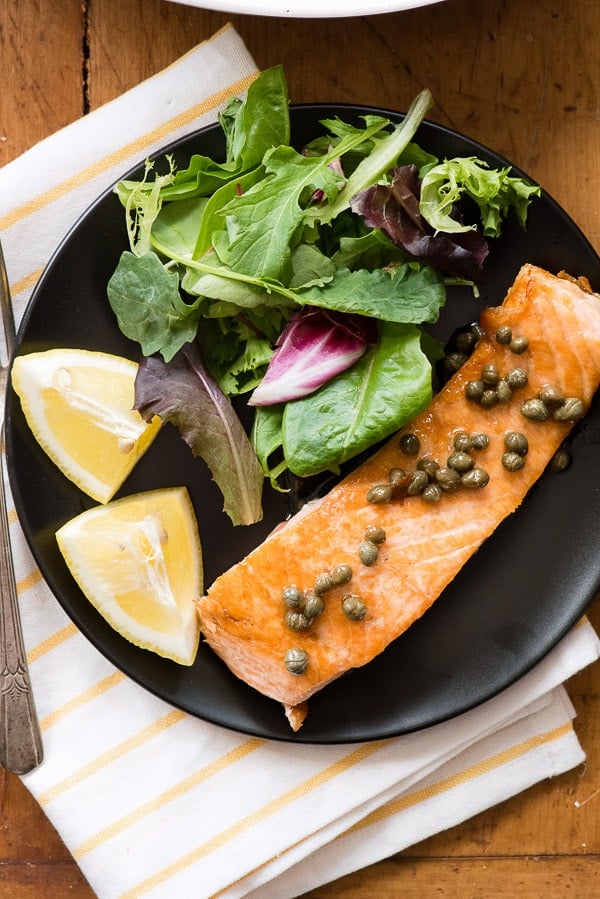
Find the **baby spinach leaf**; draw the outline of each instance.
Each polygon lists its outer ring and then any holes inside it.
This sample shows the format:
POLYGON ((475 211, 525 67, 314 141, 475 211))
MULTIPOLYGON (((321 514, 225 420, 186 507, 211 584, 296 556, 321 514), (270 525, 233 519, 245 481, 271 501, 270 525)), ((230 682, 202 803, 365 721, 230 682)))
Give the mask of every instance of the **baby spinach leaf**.
POLYGON ((178 274, 165 268, 156 254, 151 252, 138 256, 125 251, 107 285, 108 299, 123 335, 138 342, 145 356, 160 352, 165 360, 169 362, 183 345, 195 337, 199 315, 199 303, 186 304, 179 293, 179 279, 178 274))
POLYGON ((141 362, 135 385, 135 407, 147 422, 155 415, 175 425, 195 456, 203 457, 223 495, 224 509, 234 524, 251 524, 262 519, 262 489, 264 478, 262 469, 250 441, 234 409, 208 371, 196 343, 187 343, 167 365, 159 356, 150 356, 141 362))
POLYGON ((379 344, 368 349, 364 356, 349 370, 330 381, 309 397, 286 403, 283 415, 282 429, 285 458, 291 471, 302 478, 335 468, 393 433, 425 407, 431 398, 431 366, 421 349, 420 332, 416 326, 393 323, 381 323, 379 344))
POLYGON ((282 436, 283 404, 266 407, 260 407, 256 409, 251 435, 251 441, 266 477, 270 478, 271 486, 278 491, 282 491, 278 479, 287 468, 287 463, 282 456, 282 436))

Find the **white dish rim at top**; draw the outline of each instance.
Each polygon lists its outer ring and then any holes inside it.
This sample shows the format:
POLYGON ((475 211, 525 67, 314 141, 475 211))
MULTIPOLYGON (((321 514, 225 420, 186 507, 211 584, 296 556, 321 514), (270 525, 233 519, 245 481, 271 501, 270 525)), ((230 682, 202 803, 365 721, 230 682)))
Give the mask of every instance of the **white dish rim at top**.
POLYGON ((168 0, 171 2, 216 11, 270 17, 309 18, 343 18, 399 12, 443 2, 445 0, 331 0, 331 4, 325 4, 320 0, 168 0))

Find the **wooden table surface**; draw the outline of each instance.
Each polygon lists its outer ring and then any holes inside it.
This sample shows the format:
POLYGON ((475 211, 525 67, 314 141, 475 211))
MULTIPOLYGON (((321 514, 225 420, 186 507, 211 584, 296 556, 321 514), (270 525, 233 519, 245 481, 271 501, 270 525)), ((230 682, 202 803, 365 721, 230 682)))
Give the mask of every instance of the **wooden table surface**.
MULTIPOLYGON (((226 15, 157 0, 0 0, 0 165, 4 165, 39 140, 140 82, 231 21, 261 67, 284 63, 292 101, 353 101, 403 110, 421 87, 430 87, 437 103, 430 117, 494 148, 543 184, 600 250, 600 4, 595 0, 535 0, 448 0, 414 10, 366 17, 313 20, 226 15)), ((509 801, 389 859, 311 893, 311 899, 364 899, 376 895, 414 899, 425 897, 600 897, 600 665, 596 665, 573 679, 567 686, 578 712, 576 728, 588 762, 567 775, 540 784, 509 801)), ((64 845, 18 778, 0 770, 0 896, 15 899, 93 897, 92 893, 64 845)), ((600 600, 590 610, 591 621, 600 628, 600 600)), ((344 0, 330 0, 333 8, 344 0)))

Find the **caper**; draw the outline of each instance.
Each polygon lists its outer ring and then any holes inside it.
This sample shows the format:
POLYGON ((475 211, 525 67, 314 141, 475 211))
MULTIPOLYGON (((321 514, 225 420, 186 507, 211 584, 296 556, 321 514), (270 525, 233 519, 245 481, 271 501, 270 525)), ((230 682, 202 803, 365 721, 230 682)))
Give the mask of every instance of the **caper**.
POLYGON ((561 446, 556 452, 552 458, 549 466, 552 473, 559 473, 565 470, 569 467, 571 460, 571 456, 568 450, 561 446))
POLYGON ((487 434, 481 433, 477 433, 472 435, 471 436, 471 440, 472 448, 476 450, 481 450, 486 449, 489 445, 490 440, 487 434))
POLYGON ((380 504, 387 503, 391 501, 393 493, 392 486, 389 484, 378 484, 369 489, 366 498, 368 503, 380 504))
POLYGON ((496 390, 492 388, 487 388, 483 393, 480 399, 480 403, 482 407, 488 409, 494 407, 498 402, 498 395, 496 390))
POLYGON ((497 384, 495 389, 497 394, 498 402, 503 403, 507 403, 511 401, 512 397, 512 390, 507 380, 505 379, 500 379, 497 384))
POLYGON ((379 551, 376 544, 369 540, 362 540, 359 546, 358 552, 361 562, 368 567, 372 566, 377 560, 379 555, 379 551))
POLYGON ((549 413, 548 408, 542 400, 538 398, 531 398, 524 402, 521 407, 521 414, 526 418, 533 421, 544 421, 548 419, 549 413))
POLYGON ((300 675, 304 674, 308 666, 309 657, 305 650, 294 648, 286 651, 284 662, 287 669, 291 674, 300 675))
POLYGON ((529 340, 524 336, 520 336, 512 338, 509 344, 509 348, 513 353, 517 354, 521 354, 527 350, 529 346, 529 340))
POLYGON ((477 341, 477 338, 475 334, 471 329, 467 331, 463 331, 456 335, 454 342, 457 349, 464 352, 470 353, 474 348, 477 341))
POLYGON ((476 402, 480 400, 483 394, 485 388, 482 380, 469 380, 465 386, 465 394, 468 400, 474 401, 476 402))
POLYGON ((347 594, 342 601, 342 610, 345 616, 350 620, 355 621, 359 621, 365 618, 367 610, 364 602, 357 594, 347 594))
POLYGON ((320 595, 313 591, 309 591, 306 600, 304 608, 304 614, 309 621, 311 621, 319 616, 324 611, 325 605, 324 601, 320 595))
POLYGON ((463 352, 450 352, 443 357, 443 366, 447 373, 451 375, 457 372, 468 359, 468 355, 463 352))
POLYGON ((485 385, 494 387, 496 386, 500 378, 498 366, 493 362, 483 365, 481 372, 481 379, 485 385))
POLYGON ((288 608, 292 609, 300 607, 304 601, 304 594, 296 584, 291 584, 284 587, 282 593, 282 597, 283 601, 288 608))
POLYGON ((383 544, 386 539, 386 534, 383 528, 378 525, 368 525, 363 534, 363 539, 368 540, 377 545, 383 544))
POLYGON ((447 458, 447 466, 461 474, 467 471, 473 467, 474 463, 473 457, 466 453, 462 452, 454 452, 447 458))
POLYGON ((401 451, 408 455, 417 455, 420 449, 420 442, 417 436, 413 433, 406 433, 401 436, 399 443, 401 451))
POLYGON ((528 374, 523 368, 514 368, 509 370, 505 378, 507 382, 512 389, 517 389, 526 386, 528 382, 528 374))
POLYGON ((502 455, 502 463, 505 469, 511 472, 515 472, 523 468, 525 462, 523 456, 515 452, 507 452, 502 455))
POLYGON ((462 452, 467 452, 471 449, 472 445, 472 438, 465 432, 463 431, 455 434, 453 441, 453 446, 455 450, 462 452))
POLYGON ((554 420, 559 421, 573 422, 579 420, 584 416, 585 410, 583 402, 579 398, 573 397, 567 397, 562 404, 555 409, 552 416, 554 420))
POLYGON ((320 595, 331 590, 334 585, 332 577, 329 572, 321 572, 315 579, 313 587, 314 594, 320 595))
POLYGON ((394 467, 389 470, 388 477, 389 484, 393 487, 397 487, 401 485, 404 480, 406 476, 404 469, 398 467, 394 467))
POLYGON ((507 452, 511 453, 515 453, 521 456, 526 455, 529 449, 528 439, 524 434, 514 431, 510 431, 505 435, 504 442, 507 452))
POLYGON ((551 407, 556 406, 560 406, 565 400, 565 393, 559 388, 550 384, 546 384, 541 387, 538 396, 546 405, 551 407))
POLYGON ((340 564, 335 567, 331 573, 331 578, 334 585, 342 585, 350 581, 353 575, 352 568, 346 564, 340 564))
POLYGON ((423 490, 422 497, 424 501, 430 504, 436 504, 441 500, 442 494, 442 489, 440 485, 436 483, 431 483, 423 490))
POLYGON ((489 474, 483 468, 475 467, 461 475, 461 482, 464 487, 470 489, 477 489, 485 487, 489 481, 489 474))
POLYGON ((451 492, 455 490, 460 486, 461 480, 460 474, 454 469, 447 467, 441 467, 436 473, 436 482, 443 491, 447 492, 451 492))
POLYGON ((495 336, 497 342, 506 345, 511 343, 512 337, 512 331, 510 327, 506 325, 502 325, 497 328, 495 336))
POLYGON ((421 493, 427 485, 429 481, 427 474, 420 470, 415 470, 412 474, 409 482, 407 486, 407 495, 412 496, 417 495, 421 493))
POLYGON ((484 335, 484 332, 479 322, 474 322, 471 326, 471 331, 474 335, 477 342, 482 339, 484 335))
POLYGON ((425 472, 429 479, 435 478, 435 474, 438 468, 440 467, 438 462, 430 458, 426 457, 422 457, 417 464, 417 470, 425 472))
POLYGON ((310 622, 308 617, 301 611, 290 609, 285 613, 284 620, 286 625, 290 630, 299 632, 308 629, 310 622))

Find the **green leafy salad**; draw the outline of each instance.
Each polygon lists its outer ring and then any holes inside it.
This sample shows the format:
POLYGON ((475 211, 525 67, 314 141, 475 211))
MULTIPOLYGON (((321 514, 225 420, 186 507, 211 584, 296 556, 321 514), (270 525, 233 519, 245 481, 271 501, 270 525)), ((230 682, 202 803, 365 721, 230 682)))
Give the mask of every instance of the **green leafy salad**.
POLYGON ((334 118, 322 121, 322 135, 301 149, 290 146, 289 100, 281 66, 264 71, 250 87, 245 100, 232 99, 218 118, 225 140, 224 160, 194 154, 184 170, 167 157, 161 173, 148 161, 140 181, 121 181, 115 189, 124 207, 130 250, 123 253, 108 285, 108 298, 122 332, 141 346, 142 358, 136 382, 136 407, 147 420, 156 414, 175 425, 194 453, 206 461, 224 497, 224 509, 235 524, 259 521, 265 477, 277 489, 286 489, 286 476, 306 477, 338 469, 397 430, 426 406, 432 396, 432 364, 437 350, 423 327, 438 320, 449 282, 476 285, 488 252, 488 238, 499 237, 503 220, 510 210, 524 227, 529 203, 539 188, 473 157, 440 160, 422 150, 413 139, 433 101, 427 89, 417 96, 400 124, 377 115, 364 115, 359 126, 334 118), (254 420, 249 435, 242 425, 231 401, 244 398, 254 420), (477 224, 462 221, 459 209, 465 197, 477 211, 477 224))

